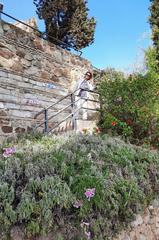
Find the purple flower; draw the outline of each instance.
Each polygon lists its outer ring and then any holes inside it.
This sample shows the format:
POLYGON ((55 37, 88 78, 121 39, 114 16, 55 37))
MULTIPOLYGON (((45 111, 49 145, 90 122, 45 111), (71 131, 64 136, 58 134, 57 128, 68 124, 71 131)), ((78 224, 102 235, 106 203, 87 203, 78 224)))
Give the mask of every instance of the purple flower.
POLYGON ((11 147, 9 148, 4 148, 3 151, 4 149, 3 156, 6 157, 10 157, 13 153, 17 152, 16 151, 15 147, 11 147))
POLYGON ((91 232, 89 231, 90 232, 85 231, 85 234, 88 240, 89 239, 91 238, 91 232))
POLYGON ((85 222, 82 221, 80 225, 83 229, 85 227, 86 225, 86 227, 90 225, 89 223, 85 222))
POLYGON ((87 189, 85 193, 84 193, 88 200, 90 201, 90 200, 95 194, 96 189, 94 188, 90 189, 87 189))

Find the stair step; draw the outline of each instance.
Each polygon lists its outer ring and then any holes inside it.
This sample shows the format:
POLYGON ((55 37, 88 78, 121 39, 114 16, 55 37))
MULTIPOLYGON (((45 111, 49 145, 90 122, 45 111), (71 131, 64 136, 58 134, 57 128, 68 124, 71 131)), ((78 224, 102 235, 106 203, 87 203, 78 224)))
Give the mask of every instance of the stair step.
POLYGON ((81 131, 86 128, 86 129, 93 130, 93 127, 94 129, 97 125, 96 121, 86 120, 77 120, 77 130, 80 131, 81 131))

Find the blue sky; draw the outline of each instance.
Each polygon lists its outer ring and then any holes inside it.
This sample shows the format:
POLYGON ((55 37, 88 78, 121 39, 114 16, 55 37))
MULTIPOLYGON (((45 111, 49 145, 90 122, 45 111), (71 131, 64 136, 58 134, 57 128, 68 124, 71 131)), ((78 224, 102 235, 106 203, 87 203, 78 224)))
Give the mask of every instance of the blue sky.
MULTIPOLYGON (((93 65, 99 68, 103 69, 107 67, 114 67, 122 70, 127 69, 133 65, 140 57, 140 52, 142 56, 142 50, 147 48, 151 44, 150 37, 151 31, 148 22, 149 11, 148 8, 150 4, 150 0, 113 0, 109 1, 105 0, 88 0, 88 6, 90 10, 89 15, 94 16, 97 22, 95 37, 95 43, 83 50, 83 55, 81 55, 91 61, 93 65)), ((4 11, 9 14, 14 16, 19 19, 24 20, 36 16, 35 7, 32 0, 0 0, 0 2, 4 2, 4 11)), ((43 22, 38 20, 39 29, 44 30, 43 22)))

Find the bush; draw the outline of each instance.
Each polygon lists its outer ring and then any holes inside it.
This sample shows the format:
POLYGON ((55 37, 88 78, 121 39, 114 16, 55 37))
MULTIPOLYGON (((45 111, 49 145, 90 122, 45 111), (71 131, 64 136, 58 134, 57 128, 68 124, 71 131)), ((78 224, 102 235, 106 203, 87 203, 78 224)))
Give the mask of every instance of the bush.
MULTIPOLYGON (((103 119, 100 124, 105 130, 110 132, 114 135, 119 134, 133 143, 140 144, 149 143, 155 147, 159 147, 158 145, 159 135, 159 106, 158 102, 159 98, 159 82, 158 75, 151 71, 144 75, 138 74, 131 75, 127 78, 123 76, 122 78, 114 73, 115 79, 112 76, 112 80, 108 77, 107 72, 104 76, 98 87, 99 91, 101 94, 103 101, 103 119)), ((152 64, 150 69, 154 69, 152 64)))
POLYGON ((159 188, 159 154, 127 144, 118 139, 112 139, 106 135, 100 136, 96 135, 92 136, 86 134, 84 135, 72 136, 68 138, 54 137, 46 137, 34 138, 22 139, 14 145, 17 150, 12 151, 12 144, 7 143, 4 147, 9 148, 7 156, 3 149, 1 150, 0 165, 0 239, 9 239, 11 229, 18 224, 28 237, 47 234, 53 232, 55 239, 87 239, 91 235, 91 239, 112 239, 112 236, 129 223, 133 218, 134 214, 140 211, 158 194, 159 188))

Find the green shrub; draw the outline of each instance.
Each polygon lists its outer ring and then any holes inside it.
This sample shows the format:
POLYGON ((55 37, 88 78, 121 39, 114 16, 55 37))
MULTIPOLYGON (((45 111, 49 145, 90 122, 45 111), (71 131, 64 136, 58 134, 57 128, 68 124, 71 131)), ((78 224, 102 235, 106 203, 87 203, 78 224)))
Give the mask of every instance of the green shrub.
MULTIPOLYGON (((159 155, 145 149, 126 144, 119 139, 111 138, 106 135, 100 136, 91 136, 86 134, 68 137, 68 138, 55 137, 25 138, 16 143, 16 152, 7 157, 3 157, 1 149, 0 163, 0 238, 4 239, 1 235, 9 236, 12 227, 18 225, 25 229, 25 233, 28 237, 47 234, 52 231, 56 239, 83 239, 87 239, 86 234, 91 234, 91 239, 112 239, 112 236, 129 223, 133 218, 134 214, 142 210, 158 194, 159 184, 159 155), (94 189, 95 193, 89 199, 85 195, 88 189, 94 189), (75 205, 79 203, 81 204, 79 208, 75 205)), ((7 143, 5 147, 11 147, 12 143, 7 143)))
POLYGON ((153 63, 151 66, 151 71, 149 71, 144 75, 138 74, 130 75, 128 78, 119 76, 115 73, 116 81, 113 76, 111 80, 106 73, 98 87, 99 91, 101 94, 103 101, 103 119, 101 123, 100 123, 102 127, 106 132, 110 132, 114 135, 121 135, 133 143, 140 144, 149 143, 155 147, 159 147, 158 145, 159 135, 159 106, 158 102, 159 98, 159 79, 158 75, 154 73, 153 63))

